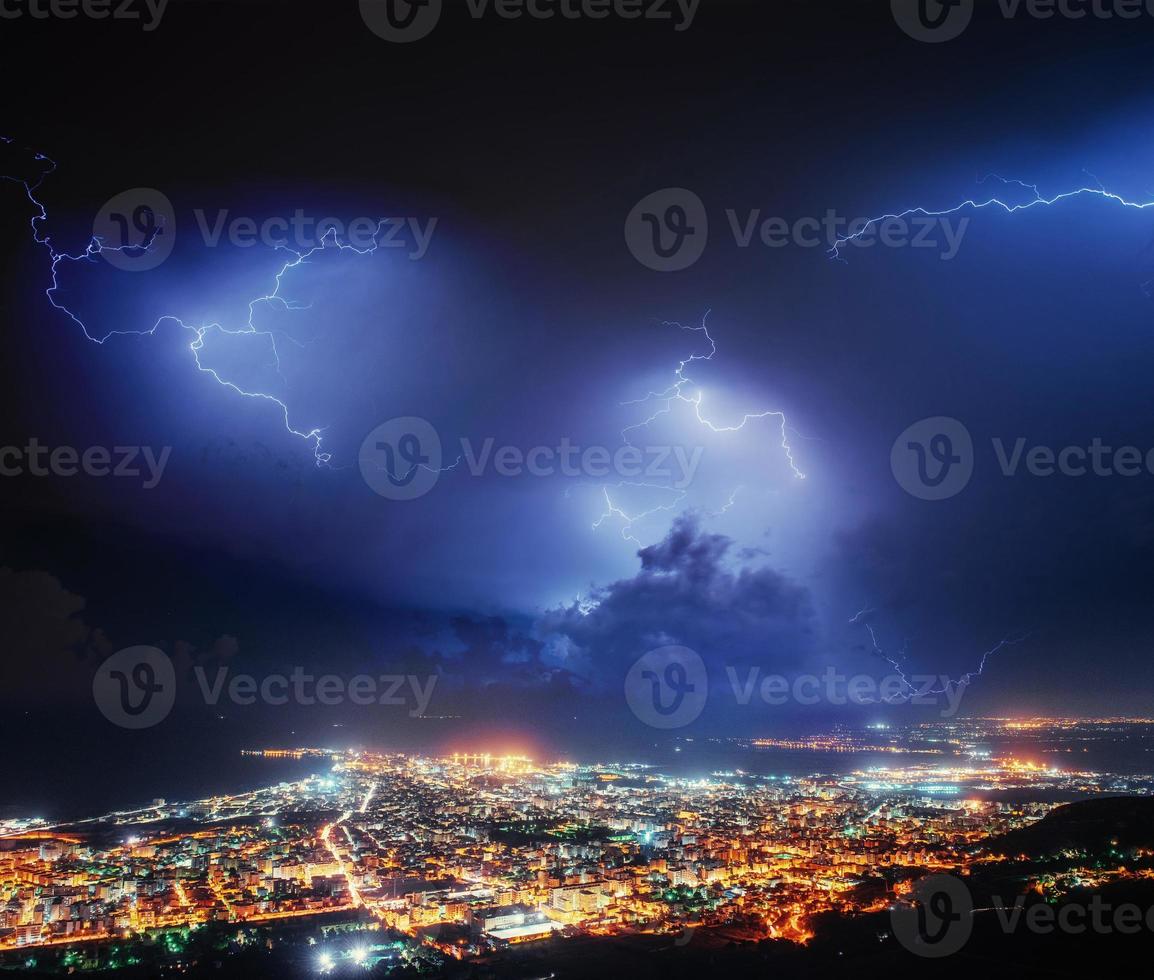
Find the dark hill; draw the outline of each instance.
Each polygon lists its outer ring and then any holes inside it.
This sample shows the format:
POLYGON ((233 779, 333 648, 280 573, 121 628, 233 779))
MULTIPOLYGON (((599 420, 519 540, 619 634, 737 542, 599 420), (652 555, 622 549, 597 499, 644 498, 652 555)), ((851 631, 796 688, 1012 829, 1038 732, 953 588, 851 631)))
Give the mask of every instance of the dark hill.
POLYGON ((1112 851, 1124 853, 1136 848, 1154 849, 1154 798, 1140 797, 1112 797, 1073 803, 1057 808, 1036 824, 989 840, 984 847, 992 853, 1013 857, 1024 854, 1032 858, 1050 856, 1066 850, 1093 855, 1112 851))

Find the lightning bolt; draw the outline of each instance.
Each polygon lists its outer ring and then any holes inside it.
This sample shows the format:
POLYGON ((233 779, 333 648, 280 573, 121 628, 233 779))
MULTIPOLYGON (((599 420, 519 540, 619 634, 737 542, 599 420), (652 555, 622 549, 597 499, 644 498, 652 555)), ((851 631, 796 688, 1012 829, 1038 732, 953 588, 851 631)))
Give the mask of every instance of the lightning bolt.
POLYGON ((969 210, 975 211, 993 207, 1011 214, 1041 206, 1053 206, 1067 200, 1082 196, 1097 197, 1140 212, 1154 206, 1154 201, 1132 201, 1105 188, 1097 177, 1087 171, 1083 171, 1094 183, 1047 197, 1042 194, 1037 185, 1014 179, 1009 179, 990 173, 977 182, 983 184, 991 180, 999 182, 1003 187, 1017 187, 1033 195, 1028 200, 1018 202, 1006 201, 995 195, 982 200, 971 198, 944 210, 930 210, 923 207, 916 207, 868 219, 857 231, 837 238, 827 253, 831 259, 846 262, 840 253, 844 247, 861 238, 874 227, 887 220, 901 220, 911 217, 945 217, 969 210))
POLYGON ((901 704, 910 702, 914 697, 947 694, 956 688, 965 689, 977 678, 982 676, 989 660, 1006 647, 1019 644, 1029 638, 1029 633, 1008 634, 983 653, 977 667, 955 679, 946 678, 941 688, 927 689, 910 683, 903 665, 908 647, 908 640, 898 657, 893 657, 886 653, 879 642, 876 630, 868 618, 877 609, 867 607, 856 613, 849 621, 849 625, 863 625, 869 634, 874 654, 882 658, 893 668, 901 682, 902 690, 891 697, 881 697, 871 703, 901 704))
POLYGON ((592 525, 593 530, 597 530, 607 521, 614 518, 622 520, 622 538, 641 547, 643 543, 632 534, 632 528, 639 521, 656 514, 674 510, 686 497, 687 491, 657 484, 623 481, 612 485, 603 485, 601 489, 605 503, 605 509, 592 525), (632 514, 626 511, 613 500, 610 491, 625 487, 648 489, 673 493, 676 497, 668 503, 661 504, 644 511, 632 514))
MULTIPOLYGON (((779 421, 781 440, 780 445, 795 479, 805 479, 805 475, 797 465, 789 438, 790 429, 785 413, 779 409, 745 414, 735 424, 718 424, 703 412, 704 393, 687 372, 694 363, 712 361, 717 352, 717 345, 708 328, 708 319, 711 311, 707 311, 698 326, 688 326, 667 320, 661 325, 702 335, 709 345, 708 353, 692 353, 678 362, 671 384, 661 391, 651 391, 643 397, 621 403, 623 407, 650 405, 657 406, 647 418, 622 428, 620 435, 624 445, 633 447, 632 434, 648 427, 660 418, 671 413, 678 402, 689 405, 698 424, 715 434, 730 433, 742 430, 750 423, 772 418, 779 421)), ((622 535, 625 540, 641 544, 631 531, 637 522, 658 513, 675 509, 685 498, 687 490, 650 484, 622 482, 614 485, 602 485, 602 491, 606 508, 593 524, 595 531, 611 518, 623 521, 622 535), (610 491, 626 487, 656 489, 676 493, 674 500, 637 513, 629 513, 613 499, 610 491)), ((725 506, 709 516, 720 516, 733 507, 740 486, 733 492, 725 506)))
MULTIPOLYGON (((110 331, 102 337, 94 335, 78 315, 57 299, 61 264, 95 261, 103 252, 128 252, 147 251, 154 246, 160 227, 141 245, 110 246, 94 234, 82 252, 73 253, 57 250, 48 234, 42 234, 41 225, 48 220, 48 210, 37 195, 43 182, 57 170, 57 163, 41 153, 28 149, 35 161, 45 166, 35 179, 0 174, 1 179, 21 185, 35 212, 30 223, 34 242, 45 249, 50 259, 51 284, 44 291, 52 306, 63 313, 77 325, 89 341, 102 345, 114 336, 152 336, 163 324, 170 323, 192 335, 188 347, 198 371, 208 375, 218 384, 246 398, 277 406, 287 433, 310 444, 317 467, 329 465, 333 456, 322 448, 324 428, 299 429, 292 424, 288 404, 271 393, 248 390, 221 376, 216 369, 203 365, 200 355, 210 334, 259 336, 265 340, 277 372, 283 379, 276 332, 258 328, 255 321, 259 308, 274 307, 288 312, 309 308, 285 297, 282 292, 285 275, 307 263, 316 252, 332 249, 364 255, 373 254, 379 247, 377 240, 387 220, 379 221, 370 247, 361 248, 339 241, 333 229, 327 230, 316 246, 300 252, 283 245, 276 246, 290 255, 273 278, 273 289, 249 301, 246 322, 238 328, 228 328, 219 323, 193 325, 173 315, 160 316, 148 329, 110 331)), ((15 142, 8 137, 0 137, 4 144, 11 145, 15 142)))
POLYGON ((662 326, 675 327, 683 331, 701 333, 710 344, 709 354, 692 354, 679 362, 674 374, 676 380, 662 392, 651 392, 642 398, 624 402, 623 406, 640 405, 655 402, 662 406, 643 421, 628 426, 621 431, 621 438, 627 446, 633 446, 629 433, 647 427, 661 417, 671 412, 675 401, 691 405, 697 422, 714 433, 738 432, 751 422, 768 418, 780 419, 781 445, 795 478, 805 479, 805 475, 797 466, 788 437, 788 423, 784 412, 776 410, 745 414, 737 424, 720 426, 702 414, 703 392, 685 372, 692 363, 712 361, 717 352, 717 345, 708 330, 708 318, 711 311, 707 311, 700 326, 687 326, 674 322, 665 322, 662 326))
POLYGON ((709 516, 714 518, 722 516, 730 511, 736 504, 736 497, 745 489, 743 485, 740 485, 735 488, 726 502, 718 511, 711 512, 709 516))

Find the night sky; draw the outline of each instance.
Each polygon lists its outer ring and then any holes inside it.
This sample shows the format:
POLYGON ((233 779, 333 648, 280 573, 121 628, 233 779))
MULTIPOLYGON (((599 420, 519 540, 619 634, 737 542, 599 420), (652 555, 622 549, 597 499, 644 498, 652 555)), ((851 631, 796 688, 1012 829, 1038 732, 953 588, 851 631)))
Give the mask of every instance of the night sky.
MULTIPOLYGON (((1154 19, 1004 19, 990 3, 958 40, 920 44, 897 27, 888 2, 703 3, 686 31, 667 21, 475 20, 456 2, 420 43, 392 44, 368 30, 355 3, 172 2, 155 32, 122 22, 8 20, 0 25, 5 101, 1 174, 35 176, 29 146, 59 164, 39 190, 57 248, 82 251, 103 203, 129 188, 158 188, 175 207, 173 254, 150 272, 121 271, 102 259, 61 267, 58 298, 97 336, 146 329, 163 315, 239 328, 287 257, 267 246, 207 248, 193 216, 405 216, 437 221, 427 254, 323 252, 285 276, 283 293, 308 309, 262 308, 260 325, 283 333, 281 377, 252 338, 212 336, 201 360, 241 388, 277 391, 298 430, 324 429, 325 467, 272 403, 244 397, 195 368, 187 332, 168 322, 150 336, 114 336, 99 345, 45 298, 50 259, 31 239, 32 208, 18 183, 0 183, 4 352, 0 445, 173 447, 160 484, 90 476, 0 478, 0 607, 4 610, 3 733, 20 751, 92 754, 166 744, 337 741, 425 747, 469 743, 610 747, 654 737, 627 709, 621 687, 630 664, 649 648, 675 642, 700 652, 720 688, 727 668, 885 674, 864 623, 914 670, 961 676, 1004 636, 1026 637, 997 654, 967 692, 964 713, 1150 714, 1153 659, 1154 476, 1002 476, 990 444, 1154 446, 1153 214, 1092 195, 1015 213, 972 209, 956 258, 916 248, 849 249, 838 263, 822 247, 737 245, 727 215, 871 217, 916 206, 939 210, 1002 189, 978 182, 991 171, 1054 194, 1100 182, 1129 201, 1154 200, 1154 19), (451 463, 463 436, 474 445, 620 447, 622 429, 644 420, 655 406, 622 404, 671 385, 679 360, 708 353, 704 321, 718 353, 688 368, 713 419, 726 426, 748 414, 783 411, 800 480, 791 471, 776 417, 714 434, 681 402, 633 441, 702 452, 686 494, 626 487, 615 499, 630 512, 664 507, 631 527, 604 511, 603 478, 447 472, 417 501, 385 500, 362 480, 357 451, 368 432, 394 417, 423 417, 437 429, 451 463), (190 694, 166 723, 146 735, 114 730, 91 703, 91 673, 107 653, 142 643, 166 649, 186 674, 195 663, 248 671, 415 672, 440 676, 436 721, 361 708, 209 709, 190 694), (908 495, 891 473, 890 447, 906 427, 933 415, 961 420, 975 441, 975 474, 961 494, 935 503, 908 495), (641 198, 668 187, 691 189, 706 205, 710 239, 701 260, 677 273, 647 269, 626 248, 624 223, 641 198)), ((812 731, 835 720, 913 719, 914 709, 753 708, 739 713, 720 694, 688 734, 756 734, 784 722, 812 731)))

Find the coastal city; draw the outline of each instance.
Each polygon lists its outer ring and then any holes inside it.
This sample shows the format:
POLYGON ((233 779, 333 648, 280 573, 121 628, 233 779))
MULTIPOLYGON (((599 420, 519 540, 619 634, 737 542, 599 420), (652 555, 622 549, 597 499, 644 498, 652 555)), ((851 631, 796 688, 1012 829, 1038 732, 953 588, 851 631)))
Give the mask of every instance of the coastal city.
POLYGON ((788 741, 758 739, 747 746, 751 764, 778 746, 816 753, 812 775, 781 775, 749 767, 682 776, 637 763, 579 764, 469 751, 439 757, 314 748, 244 750, 250 757, 315 761, 317 774, 252 791, 179 804, 157 799, 140 807, 56 826, 29 817, 0 823, 0 952, 71 966, 109 967, 112 947, 130 963, 133 940, 161 941, 177 953, 198 929, 240 929, 231 941, 244 943, 245 928, 279 929, 317 921, 341 941, 319 945, 316 966, 461 959, 494 955, 514 945, 553 939, 634 934, 677 935, 693 929, 718 930, 731 937, 809 942, 813 916, 827 912, 854 914, 885 909, 928 872, 966 873, 975 862, 988 861, 980 842, 1034 824, 1062 801, 1110 794, 1151 795, 1154 779, 1094 771, 1067 763, 1063 744, 1140 738, 1151 723, 1133 718, 1093 721, 956 721, 900 730, 842 731, 788 741), (822 774, 817 754, 871 753, 869 764, 822 774), (999 742, 1025 733, 1035 758, 1004 755, 999 742))

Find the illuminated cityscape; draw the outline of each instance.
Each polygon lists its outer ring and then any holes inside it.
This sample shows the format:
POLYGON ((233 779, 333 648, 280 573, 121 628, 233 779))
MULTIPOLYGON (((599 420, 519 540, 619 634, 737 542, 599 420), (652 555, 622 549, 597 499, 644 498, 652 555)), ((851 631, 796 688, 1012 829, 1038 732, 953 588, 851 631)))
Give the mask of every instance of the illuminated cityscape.
MULTIPOLYGON (((885 743, 861 748, 912 757, 831 774, 761 775, 741 769, 690 776, 666 774, 649 765, 549 763, 473 750, 440 757, 312 748, 245 750, 255 758, 311 758, 325 765, 321 774, 245 793, 182 803, 164 802, 57 826, 23 818, 0 825, 0 944, 15 955, 44 956, 59 946, 70 965, 106 964, 112 943, 131 959, 134 941, 164 941, 177 959, 190 934, 211 927, 242 927, 232 941, 244 944, 245 929, 323 922, 326 934, 344 938, 320 943, 315 963, 406 964, 499 956, 514 945, 583 936, 678 935, 694 929, 749 941, 781 940, 804 945, 814 937, 813 918, 827 912, 851 916, 887 909, 927 873, 967 874, 977 864, 994 860, 982 842, 1035 824, 1064 799, 1154 792, 1154 777, 1098 773, 979 750, 975 745, 1028 732, 1039 749, 1077 739, 1096 742, 1152 725, 1143 720, 1055 721, 958 721, 885 731, 885 743), (924 757, 926 742, 939 742, 942 759, 924 757)), ((786 743, 838 755, 881 732, 827 734, 786 743)), ((1121 865, 1092 872, 1101 880, 1128 873, 1121 865)), ((753 760, 773 741, 758 739, 747 747, 753 760)))

